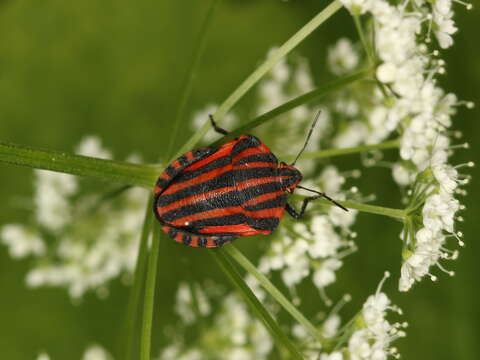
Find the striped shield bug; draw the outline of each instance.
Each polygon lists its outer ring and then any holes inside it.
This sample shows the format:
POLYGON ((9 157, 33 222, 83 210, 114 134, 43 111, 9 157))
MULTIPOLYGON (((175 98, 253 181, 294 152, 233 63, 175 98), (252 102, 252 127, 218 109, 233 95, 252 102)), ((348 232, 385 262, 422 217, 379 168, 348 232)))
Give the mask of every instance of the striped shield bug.
MULTIPOLYGON (((311 127, 304 144, 293 163, 289 164, 279 161, 266 145, 253 135, 243 135, 216 148, 208 147, 190 151, 173 161, 160 176, 154 189, 154 212, 165 233, 176 241, 190 246, 211 248, 221 246, 230 242, 241 236, 247 236, 259 234, 269 234, 276 229, 285 211, 296 219, 302 217, 310 201, 323 197, 331 201, 336 205, 347 210, 323 193, 299 186, 303 174, 293 166, 307 145, 320 113, 318 113, 311 127), (314 192, 316 195, 305 198, 298 213, 287 201, 288 195, 293 193, 296 187, 314 192)), ((218 127, 211 115, 210 119, 213 127, 219 134, 228 135, 227 131, 218 127)))

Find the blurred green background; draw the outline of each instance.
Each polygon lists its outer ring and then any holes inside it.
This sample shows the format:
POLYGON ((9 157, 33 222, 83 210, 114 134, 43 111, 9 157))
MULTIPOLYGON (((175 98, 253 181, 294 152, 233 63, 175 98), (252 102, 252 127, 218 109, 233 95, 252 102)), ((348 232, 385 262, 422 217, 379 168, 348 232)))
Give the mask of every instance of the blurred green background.
MULTIPOLYGON (((113 0, 68 2, 56 0, 0 0, 0 140, 60 150, 70 151, 84 135, 98 134, 119 160, 134 151, 153 162, 165 148, 178 102, 180 89, 206 9, 206 1, 113 0)), ((404 318, 409 321, 408 337, 396 343, 404 359, 454 359, 471 360, 480 358, 480 317, 477 255, 480 249, 476 234, 480 233, 480 194, 475 189, 479 172, 478 167, 472 170, 474 179, 464 200, 467 207, 462 227, 467 245, 458 260, 447 265, 458 273, 452 279, 442 275, 438 284, 424 281, 406 295, 396 291, 400 257, 399 225, 389 219, 360 215, 357 225, 359 251, 347 260, 329 294, 333 299, 348 291, 355 298, 344 311, 351 314, 373 292, 384 270, 389 269, 394 276, 384 288, 404 311, 404 318)), ((44 349, 55 359, 78 359, 88 344, 98 341, 117 357, 121 354, 121 332, 129 290, 118 281, 113 284, 109 298, 102 301, 90 293, 79 305, 72 305, 66 291, 61 289, 28 290, 23 282, 29 261, 13 261, 1 245, 0 250, 0 358, 12 360, 34 359, 39 351, 44 349)), ((208 103, 220 103, 263 59, 268 49, 283 42, 326 5, 324 1, 224 0, 216 13, 206 49, 188 106, 188 115, 208 103)), ((163 326, 175 322, 173 308, 176 286, 181 279, 213 277, 217 282, 226 282, 205 252, 178 246, 172 242, 162 245, 157 293, 154 350, 164 343, 163 326)), ((480 83, 479 10, 467 11, 458 5, 456 19, 460 28, 453 48, 445 52, 447 74, 442 81, 445 88, 456 93, 461 99, 477 101, 480 83)), ((32 195, 32 170, 0 165, 0 224, 26 221, 31 214, 17 205, 32 195)), ((328 78, 325 68, 326 48, 344 34, 356 39, 350 16, 342 10, 296 49, 298 53, 308 58, 318 85, 328 78)), ((368 169, 356 184, 364 194, 377 193, 377 204, 399 207, 399 192, 386 169, 368 169)), ((457 152, 454 163, 477 160, 480 129, 477 110, 460 109, 454 126, 462 131, 473 149, 457 152)), ((323 305, 315 291, 300 305, 306 314, 313 314, 323 305)), ((241 241, 237 245, 254 259, 258 254, 255 242, 241 241)), ((247 116, 252 97, 247 95, 234 110, 243 117, 247 116)), ((339 158, 339 165, 347 169, 359 165, 358 157, 339 158)), ((191 134, 186 130, 180 132, 179 144, 191 134)))

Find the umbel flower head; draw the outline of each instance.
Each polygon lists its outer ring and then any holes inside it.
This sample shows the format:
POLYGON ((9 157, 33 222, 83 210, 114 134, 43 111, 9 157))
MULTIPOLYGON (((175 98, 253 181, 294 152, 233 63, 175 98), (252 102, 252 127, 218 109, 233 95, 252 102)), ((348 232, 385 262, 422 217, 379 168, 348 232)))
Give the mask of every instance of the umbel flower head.
MULTIPOLYGON (((450 165, 440 164, 429 168, 418 174, 411 190, 407 210, 407 216, 402 234, 403 246, 401 276, 398 288, 402 291, 408 291, 415 281, 419 281, 423 276, 428 276, 434 281, 438 278, 431 273, 431 267, 436 266, 442 271, 452 276, 455 272, 446 270, 441 263, 445 260, 452 260, 458 258, 458 251, 449 249, 448 239, 455 239, 459 246, 463 246, 462 233, 455 229, 455 220, 458 211, 464 208, 453 196, 456 191, 460 191, 457 186, 468 183, 468 177, 463 179, 459 178, 458 170, 450 165)), ((467 166, 473 166, 473 163, 468 163, 467 166)))

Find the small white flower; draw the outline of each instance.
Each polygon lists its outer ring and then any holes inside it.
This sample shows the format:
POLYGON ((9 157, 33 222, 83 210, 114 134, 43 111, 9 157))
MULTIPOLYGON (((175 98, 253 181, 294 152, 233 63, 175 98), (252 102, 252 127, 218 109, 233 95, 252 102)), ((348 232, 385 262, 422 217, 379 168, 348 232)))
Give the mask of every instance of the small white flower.
POLYGON ((355 15, 363 14, 369 10, 372 3, 376 3, 374 1, 370 0, 341 0, 341 3, 355 15))
POLYGON ((376 73, 378 80, 384 83, 390 83, 396 80, 396 73, 397 69, 395 65, 391 63, 382 63, 377 69, 376 73))
POLYGON ((98 136, 88 136, 82 139, 82 140, 76 148, 75 152, 80 155, 95 157, 99 158, 110 159, 113 157, 110 151, 103 147, 101 140, 98 136))
POLYGON ((323 354, 320 356, 320 360, 344 360, 344 358, 341 352, 337 351, 335 351, 329 354, 323 354))
POLYGON ((342 263, 339 259, 331 258, 324 261, 314 273, 313 278, 315 285, 319 288, 323 288, 335 282, 336 277, 335 272, 337 270, 342 266, 342 263))
POLYGON ((112 358, 110 354, 102 347, 98 345, 91 345, 85 352, 82 358, 82 360, 111 360, 112 358))
POLYGON ((398 185, 404 186, 409 185, 414 179, 414 173, 406 167, 400 163, 395 163, 392 169, 392 174, 395 181, 398 185))
POLYGON ((322 333, 326 338, 330 338, 334 337, 337 333, 341 324, 341 320, 339 315, 337 314, 333 314, 327 318, 323 324, 322 329, 322 333))
MULTIPOLYGON (((352 42, 347 38, 340 38, 334 46, 329 48, 328 53, 328 62, 330 69, 333 73, 337 75, 341 75, 347 73, 356 68, 359 62, 359 56, 357 52, 354 48, 352 42)), ((358 0, 359 3, 366 2, 362 0, 358 0)))
POLYGON ((43 352, 39 354, 36 360, 50 360, 50 356, 45 352, 43 352))
POLYGON ((44 254, 46 249, 45 245, 41 237, 31 230, 30 230, 23 226, 15 224, 11 224, 1 227, 0 238, 5 245, 9 247, 10 256, 14 258, 22 258, 31 255, 39 256, 44 254))

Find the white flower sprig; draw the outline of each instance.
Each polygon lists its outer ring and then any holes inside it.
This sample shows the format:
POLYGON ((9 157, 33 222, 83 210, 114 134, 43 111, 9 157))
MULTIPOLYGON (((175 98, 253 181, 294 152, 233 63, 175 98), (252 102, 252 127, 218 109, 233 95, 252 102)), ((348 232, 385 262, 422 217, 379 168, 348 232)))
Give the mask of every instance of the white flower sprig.
MULTIPOLYGON (((30 225, 9 224, 2 227, 0 234, 2 242, 8 246, 13 257, 33 256, 35 260, 26 278, 27 285, 31 287, 48 286, 62 286, 68 288, 71 298, 79 298, 88 290, 97 290, 99 296, 108 295, 107 283, 121 274, 130 274, 135 266, 139 234, 145 211, 147 193, 141 188, 128 189, 114 199, 103 201, 101 196, 81 191, 81 182, 74 176, 38 170, 35 173, 35 192, 34 196, 35 210, 35 221, 30 225)), ((77 147, 78 154, 107 158, 111 157, 110 152, 102 147, 99 139, 95 137, 87 137, 77 147)))
POLYGON ((380 130, 373 140, 381 140, 396 130, 400 135, 400 151, 401 161, 392 166, 394 179, 401 186, 413 185, 407 200, 409 215, 402 236, 404 242, 403 261, 399 289, 404 292, 424 276, 429 275, 433 281, 437 277, 429 272, 433 264, 453 276, 453 272, 445 270, 439 262, 443 259, 455 259, 458 253, 444 248, 447 237, 461 237, 461 233, 455 230, 455 213, 463 207, 453 195, 464 192, 457 187, 466 183, 468 179, 459 175, 456 166, 449 165, 448 160, 454 148, 467 146, 452 146, 450 129, 457 105, 472 107, 472 103, 459 101, 453 93, 446 94, 437 84, 436 77, 445 73, 445 62, 438 58, 438 50, 428 52, 432 28, 442 49, 453 45, 452 35, 457 31, 452 19, 453 11, 451 0, 422 1, 390 3, 384 0, 358 1, 342 0, 343 4, 356 16, 367 14, 371 16, 375 31, 374 52, 380 63, 376 70, 376 77, 381 86, 373 91, 372 104, 365 114, 370 124, 380 130), (414 180, 425 175, 427 169, 429 179, 427 183, 414 180))

